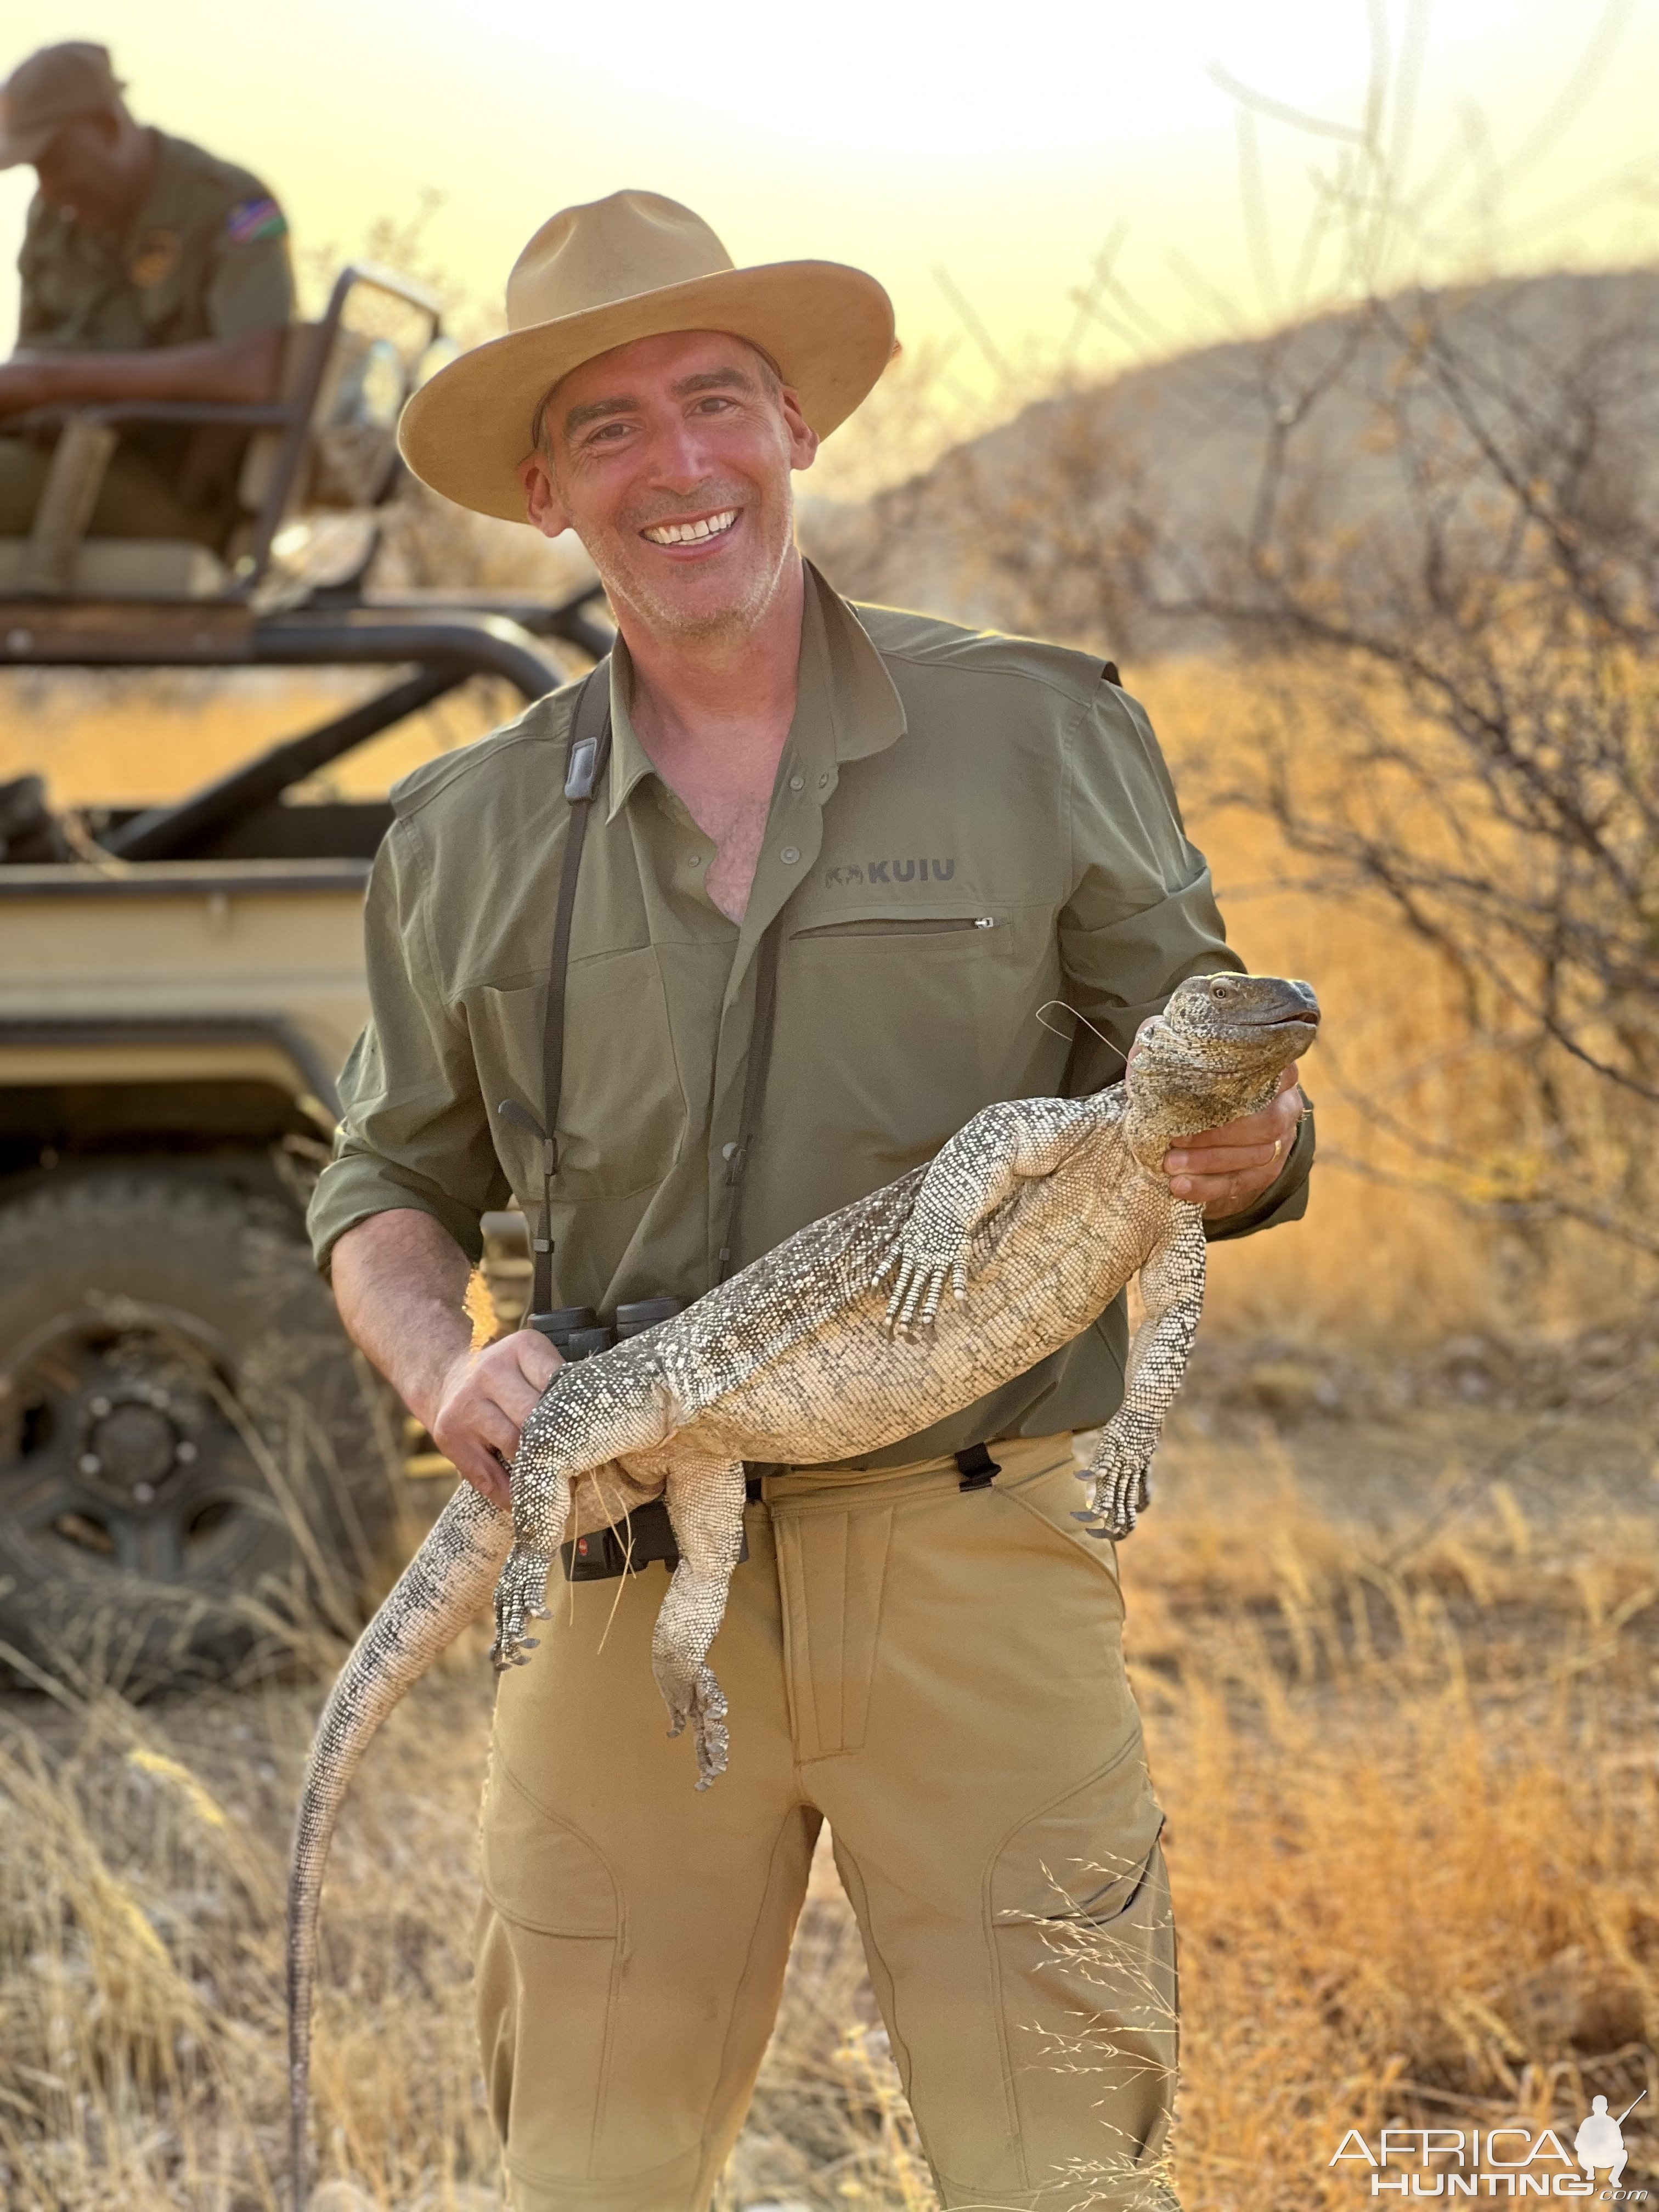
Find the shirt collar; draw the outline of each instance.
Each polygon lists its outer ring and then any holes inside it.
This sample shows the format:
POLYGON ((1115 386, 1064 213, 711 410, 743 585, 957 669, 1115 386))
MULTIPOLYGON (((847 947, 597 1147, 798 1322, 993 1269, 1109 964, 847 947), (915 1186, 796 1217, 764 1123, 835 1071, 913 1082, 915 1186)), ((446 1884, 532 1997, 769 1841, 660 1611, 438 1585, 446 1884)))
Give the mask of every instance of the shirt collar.
MULTIPOLYGON (((849 604, 833 590, 811 562, 806 562, 800 662, 796 711, 785 750, 805 769, 828 770, 840 762, 864 757, 891 746, 904 733, 906 720, 902 702, 881 656, 849 604)), ((610 685, 612 741, 607 820, 613 820, 641 780, 656 772, 632 724, 628 707, 634 678, 625 643, 618 633, 610 656, 610 685)))

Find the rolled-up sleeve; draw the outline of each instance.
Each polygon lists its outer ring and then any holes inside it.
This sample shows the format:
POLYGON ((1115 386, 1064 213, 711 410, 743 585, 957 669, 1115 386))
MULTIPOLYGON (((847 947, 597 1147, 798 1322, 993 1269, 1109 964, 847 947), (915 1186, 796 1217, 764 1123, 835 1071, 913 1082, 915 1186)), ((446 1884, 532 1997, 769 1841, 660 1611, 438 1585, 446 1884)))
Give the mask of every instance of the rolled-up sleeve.
POLYGON ((334 1243, 345 1231, 380 1211, 414 1209, 430 1214, 475 1262, 481 1254, 480 1215, 506 1203, 510 1190, 495 1157, 467 1028, 447 999, 432 945, 425 888, 430 878, 416 822, 400 817, 384 839, 372 873, 366 908, 365 945, 371 1017, 348 1059, 340 1080, 342 1117, 331 1159, 321 1174, 309 1208, 308 1224, 318 1266, 326 1271, 334 1243))
MULTIPOLYGON (((1116 687, 1105 682, 1073 729, 1066 769, 1073 892, 1060 920, 1060 945, 1069 1002, 1103 1036, 1080 1032, 1066 1078, 1067 1091, 1080 1096, 1119 1080, 1139 1024, 1162 1008, 1178 983, 1192 975, 1243 970, 1244 963, 1228 944, 1205 857, 1187 836, 1166 763, 1143 708, 1116 687)), ((1302 1215, 1313 1158, 1313 1123, 1308 1117, 1277 1182, 1246 1214, 1206 1224, 1209 1241, 1225 1241, 1302 1215)))

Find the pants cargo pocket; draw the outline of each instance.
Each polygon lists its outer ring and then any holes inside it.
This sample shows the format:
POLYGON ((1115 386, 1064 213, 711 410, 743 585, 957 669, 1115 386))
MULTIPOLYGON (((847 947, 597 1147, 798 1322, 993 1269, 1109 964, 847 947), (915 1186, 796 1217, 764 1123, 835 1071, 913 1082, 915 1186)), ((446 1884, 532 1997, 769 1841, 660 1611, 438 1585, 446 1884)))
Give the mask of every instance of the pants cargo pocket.
POLYGON ((507 1771, 497 1753, 486 1792, 481 1838, 483 1900, 477 1949, 477 1997, 480 2045, 493 2116, 511 2171, 534 2181, 580 2184, 589 2177, 602 2101, 622 1927, 617 1887, 601 1855, 579 1832, 546 1814, 507 1771))
POLYGON ((1176 1943, 1166 1870, 1158 1840, 1164 1820, 1150 1788, 1138 1723, 1123 1749, 1104 1769, 1015 1832, 997 1858, 988 1884, 1009 2066, 1032 2204, 1059 2209, 1085 2200, 1103 2212, 1168 2212, 1167 2139, 1175 2089, 1177 2048, 1176 1943), (1079 2074, 1088 2079, 1090 2120, 1079 2131, 1079 2074))

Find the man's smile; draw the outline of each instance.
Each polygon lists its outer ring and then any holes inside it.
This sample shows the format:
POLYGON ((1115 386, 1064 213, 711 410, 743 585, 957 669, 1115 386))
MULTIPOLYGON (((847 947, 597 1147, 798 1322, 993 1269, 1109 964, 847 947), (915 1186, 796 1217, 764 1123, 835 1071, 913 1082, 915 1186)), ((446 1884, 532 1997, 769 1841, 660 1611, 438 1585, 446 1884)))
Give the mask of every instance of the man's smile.
POLYGON ((643 528, 640 534, 649 542, 665 547, 702 546, 728 535, 740 517, 741 508, 726 508, 702 517, 671 520, 643 528))

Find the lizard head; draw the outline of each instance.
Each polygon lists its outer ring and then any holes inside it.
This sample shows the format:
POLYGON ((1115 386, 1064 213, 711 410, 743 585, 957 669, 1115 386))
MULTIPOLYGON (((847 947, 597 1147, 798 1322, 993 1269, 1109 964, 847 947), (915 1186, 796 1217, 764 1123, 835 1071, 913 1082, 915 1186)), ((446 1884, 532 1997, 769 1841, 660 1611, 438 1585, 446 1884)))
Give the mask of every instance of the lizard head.
POLYGON ((1321 1018, 1311 987, 1301 981, 1223 973, 1188 978, 1176 988, 1163 1012, 1141 1024, 1126 1079, 1130 1103, 1130 1142, 1142 1159, 1158 1159, 1170 1143, 1261 1109, 1274 1096, 1282 1071, 1313 1043, 1321 1018))

